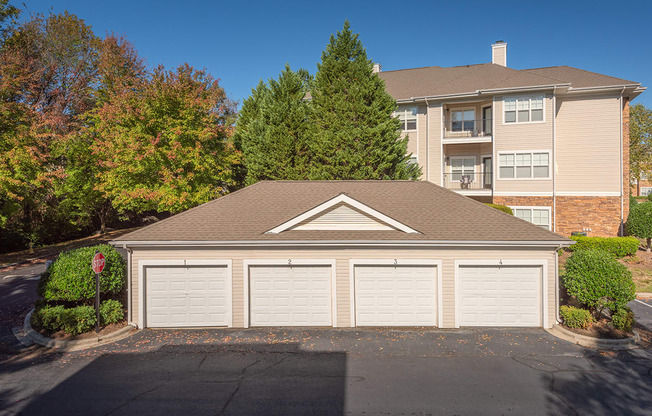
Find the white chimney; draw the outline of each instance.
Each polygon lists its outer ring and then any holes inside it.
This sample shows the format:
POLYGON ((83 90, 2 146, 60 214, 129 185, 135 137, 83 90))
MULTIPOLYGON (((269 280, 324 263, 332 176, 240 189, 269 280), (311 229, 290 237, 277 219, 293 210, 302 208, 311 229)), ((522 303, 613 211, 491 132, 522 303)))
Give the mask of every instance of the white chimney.
POLYGON ((500 40, 492 44, 492 63, 496 64, 507 67, 507 45, 504 41, 500 40))
POLYGON ((382 68, 380 64, 378 63, 374 63, 373 66, 372 73, 380 73, 382 70, 382 68))

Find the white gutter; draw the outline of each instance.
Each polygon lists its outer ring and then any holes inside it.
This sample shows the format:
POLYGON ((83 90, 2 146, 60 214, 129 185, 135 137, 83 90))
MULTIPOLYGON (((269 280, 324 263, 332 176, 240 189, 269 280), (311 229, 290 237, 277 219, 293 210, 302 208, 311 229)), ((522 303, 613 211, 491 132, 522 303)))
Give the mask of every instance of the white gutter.
POLYGON ((567 90, 570 92, 595 91, 600 90, 620 90, 624 91, 624 89, 629 88, 635 88, 640 87, 640 84, 628 84, 624 85, 615 85, 605 86, 583 87, 571 87, 567 90))
POLYGON ((205 247, 209 246, 218 247, 288 247, 323 246, 327 247, 336 246, 343 246, 347 247, 354 246, 385 247, 489 247, 493 246, 508 247, 548 247, 569 246, 576 243, 572 240, 564 241, 557 240, 539 241, 469 241, 447 240, 388 240, 384 241, 372 240, 290 240, 286 241, 278 240, 270 241, 247 240, 243 241, 111 241, 110 244, 126 247, 194 247, 198 246, 205 247))

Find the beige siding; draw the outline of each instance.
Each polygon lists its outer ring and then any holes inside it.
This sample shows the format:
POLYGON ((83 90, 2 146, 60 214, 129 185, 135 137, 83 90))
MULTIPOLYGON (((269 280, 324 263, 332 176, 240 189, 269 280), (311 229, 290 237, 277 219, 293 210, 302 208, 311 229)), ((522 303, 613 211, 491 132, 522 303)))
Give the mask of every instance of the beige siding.
POLYGON ((143 260, 165 260, 228 259, 232 260, 233 274, 233 326, 238 327, 244 326, 244 281, 243 260, 274 259, 336 259, 336 283, 335 292, 337 299, 337 326, 344 327, 351 326, 350 283, 350 259, 374 258, 379 259, 427 259, 442 260, 442 269, 440 275, 442 279, 443 317, 443 327, 454 327, 455 309, 455 260, 499 260, 511 259, 544 260, 548 262, 548 317, 550 326, 555 321, 555 283, 554 250, 530 249, 463 249, 458 250, 446 249, 420 249, 404 248, 382 249, 300 249, 295 248, 263 250, 259 248, 225 249, 204 248, 186 249, 177 248, 163 249, 144 249, 134 248, 132 258, 132 320, 137 323, 139 316, 138 293, 139 272, 138 261, 143 260))
POLYGON ((441 103, 430 103, 428 109, 428 137, 427 144, 428 148, 427 153, 427 175, 425 175, 425 169, 423 179, 441 186, 442 176, 442 107, 441 103))
MULTIPOLYGON (((498 169, 498 152, 543 150, 552 151, 553 123, 553 101, 550 94, 546 94, 544 100, 544 122, 517 124, 503 124, 503 96, 496 97, 494 104, 494 157, 496 169, 498 169)), ((552 180, 513 180, 499 180, 497 173, 494 188, 495 193, 526 192, 552 192, 552 180)))
POLYGON ((557 97, 557 156, 557 180, 556 187, 558 192, 620 192, 622 177, 620 155, 620 112, 619 97, 604 97, 587 96, 578 98, 557 97))
POLYGON ((426 153, 427 117, 427 110, 425 105, 418 105, 402 105, 399 107, 417 107, 418 112, 417 115, 417 131, 408 131, 403 133, 402 137, 408 137, 408 141, 407 154, 412 154, 412 156, 417 158, 417 161, 422 168, 425 177, 425 170, 427 166, 426 153))

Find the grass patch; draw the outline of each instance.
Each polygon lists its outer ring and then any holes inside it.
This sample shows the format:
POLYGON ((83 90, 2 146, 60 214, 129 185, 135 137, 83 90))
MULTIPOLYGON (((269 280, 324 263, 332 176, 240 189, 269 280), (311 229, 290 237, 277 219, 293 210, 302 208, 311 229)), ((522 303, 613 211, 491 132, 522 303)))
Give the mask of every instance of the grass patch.
POLYGON ((634 282, 636 286, 636 292, 645 292, 649 293, 652 292, 652 270, 643 269, 635 268, 636 269, 631 269, 634 282))

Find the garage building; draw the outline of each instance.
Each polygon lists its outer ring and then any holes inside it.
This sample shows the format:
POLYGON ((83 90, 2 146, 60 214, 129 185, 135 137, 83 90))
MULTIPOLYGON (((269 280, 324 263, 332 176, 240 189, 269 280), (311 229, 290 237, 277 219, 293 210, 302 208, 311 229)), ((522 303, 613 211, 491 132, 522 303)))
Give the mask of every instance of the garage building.
POLYGON ((324 327, 398 326, 447 328, 481 326, 506 327, 551 327, 556 321, 558 296, 557 249, 572 244, 571 240, 425 181, 263 181, 126 235, 111 243, 128 250, 129 320, 139 327, 254 327, 277 326, 324 327))

